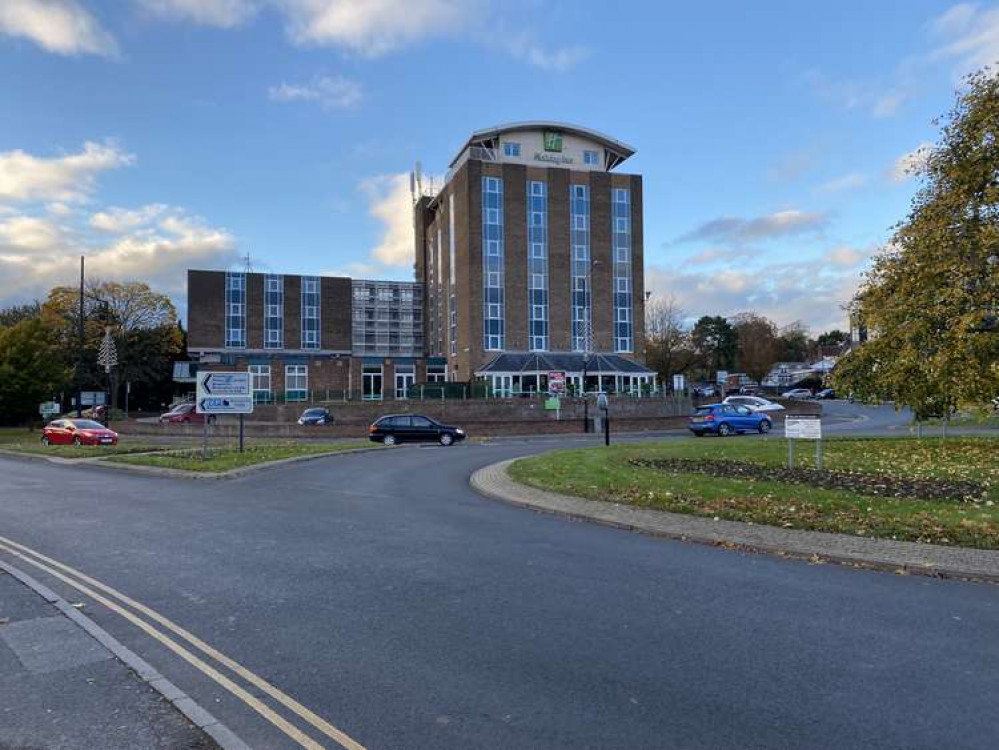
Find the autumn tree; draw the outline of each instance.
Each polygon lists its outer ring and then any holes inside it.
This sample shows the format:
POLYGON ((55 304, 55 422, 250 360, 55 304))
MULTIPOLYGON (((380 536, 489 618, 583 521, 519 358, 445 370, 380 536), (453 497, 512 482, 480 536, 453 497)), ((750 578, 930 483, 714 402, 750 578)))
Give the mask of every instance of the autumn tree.
MULTIPOLYGON (((84 309, 84 352, 79 386, 104 386, 107 377, 96 362, 96 356, 107 327, 111 329, 118 355, 119 366, 112 370, 112 405, 118 405, 124 382, 130 381, 139 384, 140 392, 149 394, 151 402, 158 403, 165 388, 168 392, 172 373, 172 362, 183 354, 183 336, 178 324, 176 310, 169 297, 154 291, 144 282, 92 282, 85 288, 84 309)), ((43 318, 63 347, 65 361, 75 366, 78 347, 79 289, 72 287, 57 287, 52 290, 43 306, 43 318)))
POLYGON ((0 310, 0 327, 10 327, 24 320, 40 317, 41 311, 41 304, 36 301, 31 303, 14 305, 0 310))
POLYGON ((852 304, 856 317, 870 331, 870 339, 841 359, 834 374, 837 389, 867 400, 886 398, 911 407, 918 418, 942 415, 963 404, 981 404, 999 395, 999 326, 996 319, 999 295, 999 79, 987 69, 969 76, 958 93, 956 105, 943 121, 940 138, 916 171, 922 181, 907 218, 897 226, 892 241, 875 259, 852 304))
POLYGON ((695 324, 691 332, 691 337, 694 348, 698 355, 700 365, 707 370, 710 377, 719 370, 735 370, 738 353, 738 334, 729 322, 723 316, 702 316, 695 324))
POLYGON ((697 355, 693 348, 689 329, 685 322, 685 313, 673 295, 665 298, 655 297, 647 303, 645 312, 646 330, 646 364, 657 372, 661 382, 669 384, 673 375, 685 373, 695 364, 697 355))
POLYGON ((778 350, 778 331, 776 325, 766 317, 753 312, 747 312, 736 315, 732 322, 738 338, 738 358, 739 368, 758 383, 762 381, 777 360, 778 350))
POLYGON ((816 342, 818 346, 835 346, 843 344, 849 340, 849 333, 836 329, 830 331, 824 332, 817 337, 816 342))

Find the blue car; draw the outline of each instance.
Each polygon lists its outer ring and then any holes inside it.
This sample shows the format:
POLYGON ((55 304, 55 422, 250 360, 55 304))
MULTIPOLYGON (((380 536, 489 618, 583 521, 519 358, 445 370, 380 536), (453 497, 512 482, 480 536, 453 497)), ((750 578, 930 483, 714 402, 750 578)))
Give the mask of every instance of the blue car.
POLYGON ((688 426, 695 436, 700 437, 709 433, 724 437, 736 433, 741 433, 752 431, 764 434, 769 432, 772 427, 772 421, 766 414, 752 411, 744 406, 737 406, 729 404, 713 404, 699 407, 696 412, 690 419, 688 426))

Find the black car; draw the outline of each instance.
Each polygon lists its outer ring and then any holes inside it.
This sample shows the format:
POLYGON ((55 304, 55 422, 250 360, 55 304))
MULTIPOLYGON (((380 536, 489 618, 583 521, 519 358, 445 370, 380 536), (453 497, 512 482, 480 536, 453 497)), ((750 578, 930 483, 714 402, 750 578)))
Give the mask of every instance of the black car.
POLYGON ((319 407, 307 408, 298 419, 298 424, 307 426, 316 425, 328 425, 333 424, 334 420, 333 416, 327 408, 319 407))
POLYGON ((816 399, 836 399, 837 397, 834 389, 827 388, 818 392, 815 396, 816 399))
POLYGON ((423 415, 407 414, 405 415, 390 415, 382 417, 369 427, 369 439, 374 442, 379 442, 389 445, 404 442, 438 442, 445 447, 466 437, 462 429, 442 424, 423 415))

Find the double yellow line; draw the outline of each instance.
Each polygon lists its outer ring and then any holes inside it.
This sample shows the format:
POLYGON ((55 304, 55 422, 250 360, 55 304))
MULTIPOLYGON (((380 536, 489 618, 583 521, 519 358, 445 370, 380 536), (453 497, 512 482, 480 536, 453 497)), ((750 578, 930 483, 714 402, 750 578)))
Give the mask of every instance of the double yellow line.
POLYGON ((111 587, 75 569, 0 535, 0 551, 5 552, 47 573, 103 605, 128 621, 159 642, 237 697, 304 748, 318 750, 324 747, 283 717, 262 701, 180 643, 138 616, 136 612, 143 615, 185 641, 211 659, 225 667, 272 698, 291 712, 346 750, 366 750, 361 744, 264 679, 157 612, 111 587))

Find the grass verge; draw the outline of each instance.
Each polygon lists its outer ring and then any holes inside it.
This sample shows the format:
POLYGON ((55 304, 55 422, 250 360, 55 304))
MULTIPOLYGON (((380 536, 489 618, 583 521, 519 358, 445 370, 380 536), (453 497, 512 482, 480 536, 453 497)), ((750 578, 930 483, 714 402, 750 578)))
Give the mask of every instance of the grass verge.
POLYGON ((96 458, 134 453, 142 453, 164 450, 164 446, 144 443, 120 443, 114 446, 43 445, 39 442, 0 442, 0 450, 22 453, 72 459, 85 458, 96 458))
POLYGON ((310 443, 290 442, 281 443, 258 444, 250 446, 241 454, 236 447, 209 448, 207 458, 203 458, 201 448, 167 451, 157 454, 111 457, 109 461, 120 463, 202 472, 223 472, 247 466, 295 457, 353 450, 367 446, 359 442, 329 443, 310 443))
MULTIPOLYGON (((785 527, 854 534, 863 536, 992 549, 999 549, 999 440, 984 438, 936 439, 833 439, 824 442, 824 471, 858 474, 857 489, 828 489, 776 480, 776 470, 787 465, 787 442, 782 439, 702 439, 560 451, 518 460, 509 469, 514 480, 542 489, 647 508, 785 527), (972 483, 982 488, 982 494, 972 500, 958 496, 929 500, 876 496, 863 491, 877 477, 941 483, 972 483), (680 459, 704 462, 740 461, 775 469, 774 474, 741 478, 683 471, 680 459), (676 469, 661 468, 672 461, 676 469)), ((813 455, 802 441, 797 442, 797 465, 814 468, 813 455)))

